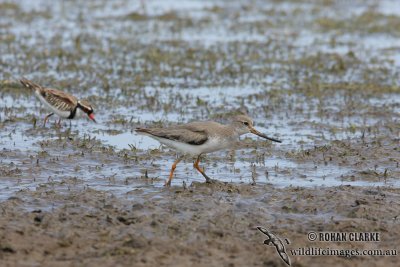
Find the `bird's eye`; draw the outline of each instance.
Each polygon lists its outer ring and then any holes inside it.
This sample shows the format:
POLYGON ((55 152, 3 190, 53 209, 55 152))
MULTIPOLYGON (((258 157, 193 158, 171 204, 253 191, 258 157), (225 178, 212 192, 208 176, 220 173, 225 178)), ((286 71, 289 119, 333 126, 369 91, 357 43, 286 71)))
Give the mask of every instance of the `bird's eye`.
POLYGON ((247 122, 243 122, 244 125, 248 126, 250 124, 247 122))

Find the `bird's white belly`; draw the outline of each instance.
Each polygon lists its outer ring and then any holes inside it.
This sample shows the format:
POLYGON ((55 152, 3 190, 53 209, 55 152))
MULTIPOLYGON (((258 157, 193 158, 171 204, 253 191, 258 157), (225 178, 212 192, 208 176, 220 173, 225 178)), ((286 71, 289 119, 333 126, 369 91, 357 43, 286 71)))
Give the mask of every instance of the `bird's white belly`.
POLYGON ((44 105, 54 113, 63 118, 68 118, 70 116, 70 112, 68 111, 61 111, 57 109, 48 103, 40 93, 39 91, 35 91, 36 96, 39 98, 40 102, 44 104, 44 105))
POLYGON ((158 141, 163 144, 167 146, 175 149, 184 154, 195 155, 199 155, 201 154, 214 152, 220 150, 225 149, 231 146, 233 142, 231 142, 228 140, 223 139, 219 138, 211 138, 207 140, 204 144, 200 145, 193 145, 172 140, 165 139, 161 138, 157 138, 158 141))

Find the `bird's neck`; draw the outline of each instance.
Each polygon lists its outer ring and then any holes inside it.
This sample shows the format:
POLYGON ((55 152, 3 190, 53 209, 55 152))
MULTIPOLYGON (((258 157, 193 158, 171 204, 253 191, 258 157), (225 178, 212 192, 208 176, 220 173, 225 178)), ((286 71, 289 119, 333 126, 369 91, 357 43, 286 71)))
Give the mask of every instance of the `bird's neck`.
POLYGON ((71 112, 68 118, 69 119, 74 119, 78 112, 79 112, 78 108, 79 106, 79 102, 71 112))

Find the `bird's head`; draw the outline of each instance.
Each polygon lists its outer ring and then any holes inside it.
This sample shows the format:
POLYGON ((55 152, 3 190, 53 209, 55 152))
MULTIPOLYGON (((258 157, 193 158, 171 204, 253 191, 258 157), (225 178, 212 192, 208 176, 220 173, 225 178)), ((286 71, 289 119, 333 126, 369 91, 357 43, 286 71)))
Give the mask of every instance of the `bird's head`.
POLYGON ((92 105, 86 100, 82 100, 78 101, 78 106, 82 111, 88 115, 89 119, 95 122, 96 122, 93 112, 94 112, 92 105))
POLYGON ((236 131, 239 135, 242 135, 248 133, 252 133, 268 140, 281 143, 283 141, 269 137, 255 129, 254 126, 253 120, 249 117, 245 115, 238 115, 233 118, 233 124, 236 131))

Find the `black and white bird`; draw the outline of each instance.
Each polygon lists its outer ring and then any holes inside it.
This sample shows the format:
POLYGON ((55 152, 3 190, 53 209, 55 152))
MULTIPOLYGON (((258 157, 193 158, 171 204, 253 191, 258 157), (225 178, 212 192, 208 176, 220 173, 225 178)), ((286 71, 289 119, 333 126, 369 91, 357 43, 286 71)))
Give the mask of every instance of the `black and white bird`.
POLYGON ((60 124, 61 118, 70 119, 74 119, 79 111, 80 110, 87 114, 89 119, 96 122, 95 118, 93 113, 94 111, 90 103, 86 100, 79 100, 74 96, 56 89, 48 88, 43 87, 29 80, 22 78, 20 81, 24 86, 34 91, 37 98, 52 112, 46 116, 44 120, 44 127, 47 121, 52 115, 57 114, 60 118, 57 124, 60 124))

